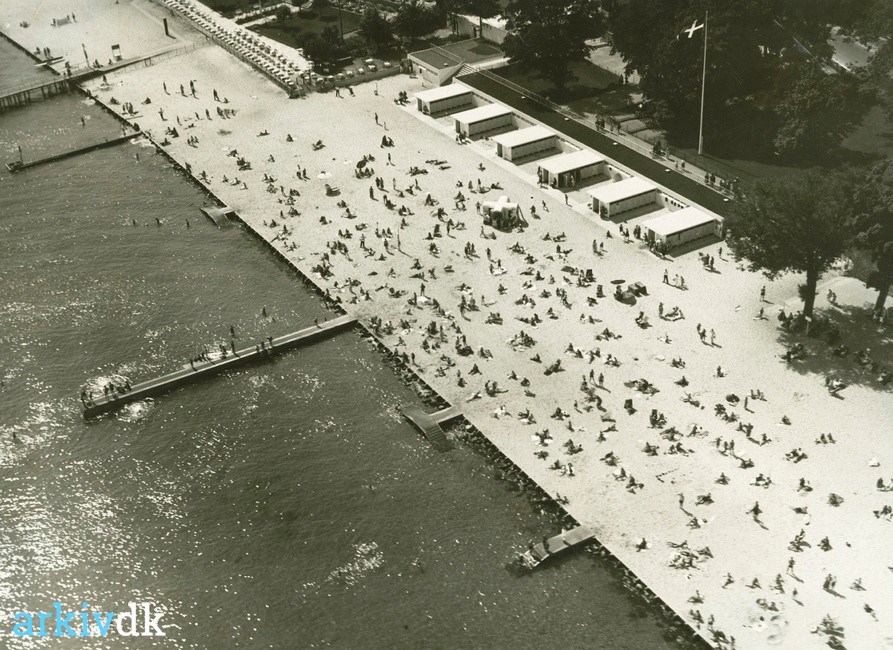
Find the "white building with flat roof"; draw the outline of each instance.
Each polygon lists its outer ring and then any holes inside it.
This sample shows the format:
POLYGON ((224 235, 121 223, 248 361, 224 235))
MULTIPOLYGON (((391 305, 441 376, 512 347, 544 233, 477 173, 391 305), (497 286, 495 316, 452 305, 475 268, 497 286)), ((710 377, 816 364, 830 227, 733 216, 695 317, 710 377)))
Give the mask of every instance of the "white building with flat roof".
POLYGON ((497 146, 497 155, 509 161, 516 160, 533 155, 551 151, 557 147, 558 141, 557 134, 544 127, 538 125, 520 129, 492 137, 497 146))
POLYGON ((647 240, 658 242, 670 248, 711 235, 722 238, 723 234, 723 220, 696 208, 688 207, 679 210, 663 214, 641 224, 642 229, 647 240))
POLYGON ((639 177, 631 177, 626 179, 597 186, 588 190, 588 194, 591 198, 591 208, 603 218, 611 218, 625 212, 658 203, 658 190, 655 185, 639 177))
POLYGON ((453 115, 456 132, 469 137, 479 136, 491 131, 515 125, 515 116, 511 109, 500 104, 493 103, 461 112, 453 115))
POLYGON ((473 94, 468 87, 457 84, 448 84, 417 93, 415 97, 417 101, 417 107, 420 112, 430 115, 442 115, 461 109, 465 109, 474 105, 473 94))
POLYGON ((572 187, 588 179, 604 174, 607 162, 604 156, 588 150, 581 150, 573 152, 556 155, 541 161, 538 166, 538 174, 540 182, 555 188, 572 187))

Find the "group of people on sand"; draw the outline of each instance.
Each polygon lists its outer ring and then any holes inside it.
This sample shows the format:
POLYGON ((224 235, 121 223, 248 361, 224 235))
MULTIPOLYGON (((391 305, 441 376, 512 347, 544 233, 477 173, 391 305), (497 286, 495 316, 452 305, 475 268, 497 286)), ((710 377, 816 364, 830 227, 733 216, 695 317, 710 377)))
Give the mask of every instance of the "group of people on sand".
MULTIPOLYGON (((264 221, 265 236, 288 254, 299 253, 332 304, 369 304, 370 327, 406 363, 470 405, 488 400, 505 401, 489 413, 525 428, 552 416, 561 423, 534 433, 531 454, 567 479, 607 466, 609 485, 615 483, 623 495, 662 488, 655 482, 634 479, 611 443, 625 426, 651 428, 656 436, 640 449, 645 456, 672 456, 676 467, 692 467, 691 456, 714 453, 734 462, 714 480, 718 488, 741 483, 763 491, 771 484, 767 466, 757 479, 750 478, 759 461, 734 444, 737 433, 756 450, 776 442, 750 422, 753 402, 766 399, 759 389, 748 388, 744 400, 728 400, 714 411, 718 425, 731 431, 710 445, 704 423, 683 423, 668 410, 646 408, 640 416, 633 400, 679 400, 697 414, 715 386, 730 396, 729 386, 742 379, 709 357, 720 350, 716 331, 697 322, 694 333, 676 322, 687 318, 680 307, 666 308, 658 296, 656 308, 604 306, 598 276, 610 267, 578 274, 577 269, 611 257, 618 248, 609 230, 589 251, 589 239, 582 247, 566 242, 566 234, 541 236, 546 222, 531 226, 535 235, 510 243, 481 222, 480 229, 466 226, 467 215, 465 193, 499 186, 497 181, 456 179, 453 197, 443 177, 453 173, 446 161, 417 160, 412 150, 399 146, 388 136, 375 135, 371 119, 367 145, 387 147, 393 155, 391 183, 364 158, 352 183, 368 183, 368 191, 326 194, 321 184, 299 191, 281 180, 291 175, 269 150, 257 169, 239 168, 239 175, 258 180, 281 207, 279 218, 264 221), (643 344, 650 336, 675 349, 663 359, 667 376, 679 377, 669 387, 643 378, 626 385, 625 366, 636 354, 629 347, 643 344), (713 378, 695 387, 695 372, 685 376, 686 362, 676 350, 691 343, 701 343, 713 378), (553 393, 564 377, 591 366, 576 391, 560 391, 560 403, 549 402, 549 412, 532 398, 553 393), (318 229, 325 246, 317 249, 301 235, 301 225, 318 229), (628 407, 618 422, 607 402, 628 407), (585 457, 591 445, 605 464, 597 465, 585 457), (295 197, 309 197, 303 212, 294 209, 295 197), (486 342, 505 341, 505 349, 489 348, 486 342), (651 333, 652 317, 665 332, 651 333), (476 250, 476 237, 484 242, 482 254, 476 250), (512 402, 527 409, 509 409, 512 402)), ((332 156, 323 152, 324 142, 275 132, 275 140, 311 146, 294 176, 309 181, 308 168, 330 169, 332 156)), ((692 495, 693 509, 722 506, 725 495, 716 491, 692 495)), ((661 284, 683 291, 690 289, 683 275, 664 269, 661 284)), ((745 514, 764 526, 764 510, 776 510, 766 499, 754 503, 745 514)), ((681 525, 691 529, 703 528, 704 517, 689 509, 681 525)), ((810 465, 808 454, 794 446, 786 462, 810 465)), ((700 257, 705 268, 714 271, 722 253, 700 257)), ((639 245, 625 225, 618 229, 627 245, 639 245)), ((205 173, 204 183, 222 182, 205 173)), ((256 351, 267 351, 267 342, 260 342, 256 351)), ((385 127, 376 113, 375 125, 385 127)), ((258 137, 272 134, 264 128, 258 137)), ((717 628, 714 637, 725 638, 717 628)), ((631 230, 640 239, 640 228, 631 230)))

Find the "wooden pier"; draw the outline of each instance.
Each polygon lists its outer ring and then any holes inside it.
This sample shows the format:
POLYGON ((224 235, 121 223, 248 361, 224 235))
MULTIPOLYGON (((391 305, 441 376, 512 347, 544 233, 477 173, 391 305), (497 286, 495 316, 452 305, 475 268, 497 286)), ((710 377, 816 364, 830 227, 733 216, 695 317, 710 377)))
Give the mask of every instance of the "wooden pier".
POLYGON ((530 569, 534 568, 544 561, 564 551, 589 541, 595 538, 595 532, 587 526, 579 526, 534 545, 527 551, 520 556, 520 560, 523 565, 530 569))
POLYGON ((15 161, 6 163, 7 169, 12 173, 23 171, 33 167, 58 161, 101 149, 118 145, 118 144, 129 141, 142 134, 138 132, 76 149, 32 161, 25 162, 15 161))
POLYGON ((145 399, 152 396, 238 366, 247 362, 265 359, 295 347, 317 341, 354 326, 356 322, 356 317, 344 315, 303 329, 293 333, 272 339, 272 347, 266 339, 263 348, 257 343, 220 358, 188 364, 182 369, 151 380, 133 384, 129 390, 94 396, 92 402, 88 399, 84 405, 83 415, 87 419, 115 409, 128 403, 145 399))
POLYGON ((453 405, 440 411, 428 414, 417 407, 407 407, 401 408, 402 414, 416 426, 438 451, 449 451, 454 447, 447 438, 440 425, 462 415, 458 408, 453 405))
POLYGON ((10 88, 0 88, 0 111, 10 109, 29 104, 36 100, 49 98, 59 94, 69 92, 76 87, 76 83, 101 73, 92 69, 68 76, 58 76, 50 79, 30 83, 10 88))

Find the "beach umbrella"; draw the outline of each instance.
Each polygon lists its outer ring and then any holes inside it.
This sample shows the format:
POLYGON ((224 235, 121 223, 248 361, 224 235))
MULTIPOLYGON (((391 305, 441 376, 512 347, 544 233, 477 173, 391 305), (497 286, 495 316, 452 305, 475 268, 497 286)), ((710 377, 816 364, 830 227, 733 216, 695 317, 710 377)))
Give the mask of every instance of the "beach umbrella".
POLYGON ((317 179, 326 180, 332 178, 332 174, 326 171, 324 171, 317 175, 317 179))

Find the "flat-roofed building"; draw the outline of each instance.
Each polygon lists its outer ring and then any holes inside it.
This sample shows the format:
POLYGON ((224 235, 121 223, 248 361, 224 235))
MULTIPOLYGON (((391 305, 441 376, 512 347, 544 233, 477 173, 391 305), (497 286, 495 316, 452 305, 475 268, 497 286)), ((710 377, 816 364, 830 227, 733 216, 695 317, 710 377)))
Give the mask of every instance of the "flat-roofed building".
POLYGON ((581 150, 573 152, 556 155, 541 161, 538 166, 538 174, 540 182, 555 188, 573 187, 588 179, 605 174, 607 162, 604 156, 588 150, 581 150))
POLYGON ((515 118, 513 111, 509 108, 502 105, 494 103, 457 113, 452 116, 454 120, 456 132, 470 138, 483 135, 490 132, 508 127, 514 128, 515 118))
POLYGON ((558 139, 555 133, 544 127, 538 125, 513 131, 492 137, 497 149, 497 155, 509 161, 518 160, 522 158, 555 150, 558 143, 558 139))
POLYGON ((708 236, 723 237, 723 222, 721 218, 712 215, 693 207, 687 207, 682 209, 663 214, 641 224, 642 229, 648 242, 657 242, 668 248, 672 248, 676 246, 708 236))
POLYGON ((588 194, 591 198, 591 208, 603 218, 612 218, 622 213, 657 203, 658 190, 655 185, 638 177, 632 177, 622 180, 597 186, 588 190, 588 194))
POLYGON ((433 116, 449 114, 460 109, 464 110, 474 105, 474 94, 468 87, 454 83, 420 92, 415 95, 418 111, 433 116))

